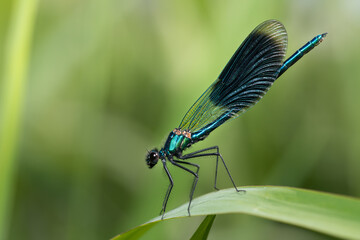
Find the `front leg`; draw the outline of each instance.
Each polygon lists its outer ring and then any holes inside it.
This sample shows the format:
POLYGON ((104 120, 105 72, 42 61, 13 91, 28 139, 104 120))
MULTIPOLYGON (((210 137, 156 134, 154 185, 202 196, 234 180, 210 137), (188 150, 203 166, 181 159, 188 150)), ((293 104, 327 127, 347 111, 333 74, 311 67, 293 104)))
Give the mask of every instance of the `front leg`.
POLYGON ((170 183, 167 190, 163 203, 162 209, 160 213, 160 215, 162 215, 161 219, 163 220, 165 213, 168 200, 174 184, 173 181, 172 177, 166 165, 166 161, 164 160, 162 160, 163 166, 166 173, 169 179, 170 183))

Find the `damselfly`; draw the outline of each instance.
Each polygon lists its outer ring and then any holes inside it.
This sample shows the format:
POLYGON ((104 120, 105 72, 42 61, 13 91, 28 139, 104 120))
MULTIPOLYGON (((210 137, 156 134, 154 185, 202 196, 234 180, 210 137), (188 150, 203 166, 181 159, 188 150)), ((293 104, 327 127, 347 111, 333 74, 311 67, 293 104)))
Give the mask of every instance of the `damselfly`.
POLYGON ((146 162, 149 168, 154 167, 160 159, 170 182, 168 189, 167 189, 160 214, 164 217, 165 212, 168 200, 174 184, 172 177, 166 165, 168 162, 188 172, 194 176, 194 180, 191 189, 188 210, 190 216, 190 207, 194 192, 198 181, 199 165, 187 161, 188 159, 211 156, 216 156, 215 181, 214 187, 216 190, 218 162, 220 158, 236 191, 244 191, 237 188, 221 154, 220 154, 218 145, 183 155, 183 151, 192 145, 204 139, 215 129, 230 119, 235 118, 257 103, 265 94, 272 85, 275 80, 280 77, 283 73, 303 56, 320 43, 326 35, 326 33, 318 35, 294 53, 291 57, 284 61, 287 45, 287 34, 285 28, 279 21, 273 20, 269 20, 262 23, 253 30, 236 51, 216 80, 200 97, 191 107, 186 114, 178 127, 171 131, 164 145, 160 150, 156 149, 149 151, 146 157, 146 162), (189 169, 188 166, 196 167, 196 171, 189 169))

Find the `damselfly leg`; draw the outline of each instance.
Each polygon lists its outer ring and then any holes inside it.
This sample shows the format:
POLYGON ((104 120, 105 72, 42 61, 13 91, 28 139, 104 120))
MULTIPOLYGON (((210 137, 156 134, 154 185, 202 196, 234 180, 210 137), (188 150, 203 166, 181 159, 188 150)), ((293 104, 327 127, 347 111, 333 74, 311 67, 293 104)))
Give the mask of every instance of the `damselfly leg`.
POLYGON ((245 192, 245 190, 240 190, 237 188, 235 183, 232 177, 224 160, 222 156, 219 151, 219 147, 218 146, 214 146, 212 147, 211 147, 199 150, 179 157, 180 159, 185 160, 193 158, 203 157, 210 156, 216 156, 215 178, 214 184, 214 188, 217 190, 218 190, 217 185, 216 187, 217 182, 218 162, 219 156, 224 166, 233 185, 237 192, 245 192), (216 152, 208 153, 203 153, 210 150, 216 150, 216 152))
POLYGON ((170 183, 169 185, 166 193, 165 196, 163 203, 162 209, 160 213, 161 216, 162 214, 162 218, 161 219, 165 218, 164 217, 166 207, 170 194, 174 184, 173 181, 172 177, 166 165, 166 163, 167 162, 163 161, 162 160, 164 168, 167 175, 169 179, 170 183))

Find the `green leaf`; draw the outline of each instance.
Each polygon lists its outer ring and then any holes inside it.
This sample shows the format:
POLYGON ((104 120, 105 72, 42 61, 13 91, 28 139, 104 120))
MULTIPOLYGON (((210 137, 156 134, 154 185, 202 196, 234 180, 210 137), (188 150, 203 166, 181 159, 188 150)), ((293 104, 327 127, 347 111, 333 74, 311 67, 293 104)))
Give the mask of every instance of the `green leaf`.
POLYGON ((216 216, 217 215, 208 215, 203 221, 198 228, 191 238, 191 240, 206 240, 207 238, 213 223, 216 216))
MULTIPOLYGON (((194 216, 233 213, 243 213, 287 223, 341 238, 354 239, 360 237, 360 199, 315 191, 288 187, 266 186, 255 186, 253 187, 240 187, 247 192, 237 192, 233 189, 227 189, 207 194, 193 200, 191 207, 191 215, 194 216)), ((130 239, 128 238, 122 238, 131 232, 132 236, 136 236, 135 233, 139 232, 143 233, 151 227, 157 222, 161 221, 161 215, 146 223, 116 237, 113 239, 130 239)), ((165 214, 164 220, 188 216, 187 209, 187 203, 165 214)))
POLYGON ((124 233, 119 235, 112 239, 120 240, 124 240, 128 239, 130 240, 134 239, 138 239, 146 232, 151 228, 159 222, 157 221, 158 222, 153 222, 144 224, 130 230, 124 233))

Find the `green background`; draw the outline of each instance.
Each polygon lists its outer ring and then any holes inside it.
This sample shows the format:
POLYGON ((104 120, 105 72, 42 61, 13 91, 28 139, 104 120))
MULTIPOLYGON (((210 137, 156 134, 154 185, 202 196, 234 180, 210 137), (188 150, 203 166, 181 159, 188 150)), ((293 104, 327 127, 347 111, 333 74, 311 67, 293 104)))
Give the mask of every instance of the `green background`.
MULTIPOLYGON (((288 56, 317 34, 328 32, 325 41, 290 69, 277 81, 263 100, 241 117, 224 125, 210 135, 205 141, 195 145, 191 151, 218 144, 237 185, 279 185, 299 187, 360 197, 360 93, 360 47, 360 1, 190 1, 144 0, 118 1, 47 0, 38 2, 24 91, 23 110, 18 128, 19 138, 17 143, 14 176, 11 180, 12 191, 0 193, 9 195, 10 202, 7 206, 8 239, 107 239, 155 217, 160 211, 168 180, 160 164, 149 171, 144 161, 146 150, 162 146, 169 132, 177 126, 190 106, 215 79, 242 41, 258 24, 268 19, 279 19, 285 26, 289 35, 288 56)), ((329 237, 303 229, 249 216, 228 215, 217 217, 208 239, 278 239, 285 236, 294 239, 329 239, 329 237)), ((188 239, 193 233, 203 218, 187 218, 160 224, 146 234, 145 239, 188 239)), ((16 0, 0 2, 0 72, 5 68, 5 55, 11 19, 16 0)), ((168 205, 169 210, 187 201, 192 179, 191 175, 170 166, 176 184, 168 205)), ((200 159, 201 171, 196 196, 212 191, 215 161, 210 159, 200 159)), ((229 188, 231 184, 223 168, 219 168, 219 188, 229 188)), ((1 73, 0 84, 2 94, 7 90, 1 73)))

